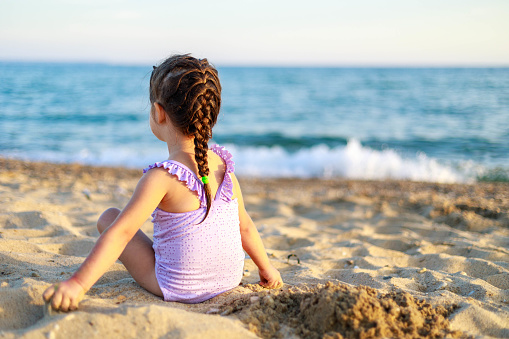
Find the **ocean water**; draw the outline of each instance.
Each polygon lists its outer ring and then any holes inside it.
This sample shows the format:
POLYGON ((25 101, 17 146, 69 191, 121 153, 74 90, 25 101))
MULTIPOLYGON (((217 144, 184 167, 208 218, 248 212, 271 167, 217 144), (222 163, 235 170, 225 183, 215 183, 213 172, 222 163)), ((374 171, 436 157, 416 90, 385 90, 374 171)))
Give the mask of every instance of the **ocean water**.
MULTIPOLYGON (((213 142, 227 146, 234 153, 237 173, 244 176, 296 177, 339 177, 361 179, 404 179, 439 182, 508 181, 509 175, 509 68, 258 68, 218 67, 223 88, 223 102, 218 123, 214 129, 213 142)), ((122 66, 98 64, 4 63, 0 64, 0 156, 65 163, 77 162, 86 164, 122 166, 140 168, 166 157, 166 146, 151 134, 148 123, 148 82, 152 66, 122 66)))

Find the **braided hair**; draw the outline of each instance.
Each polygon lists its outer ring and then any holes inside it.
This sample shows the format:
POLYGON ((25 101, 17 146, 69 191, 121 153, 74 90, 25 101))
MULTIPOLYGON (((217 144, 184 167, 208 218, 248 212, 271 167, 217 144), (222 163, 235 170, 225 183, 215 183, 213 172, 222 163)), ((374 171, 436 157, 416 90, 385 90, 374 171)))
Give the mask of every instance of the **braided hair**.
MULTIPOLYGON (((186 136, 194 136, 194 143, 195 159, 200 177, 208 177, 209 172, 207 152, 209 140, 212 136, 212 127, 216 124, 221 102, 221 87, 217 70, 204 59, 197 59, 187 54, 185 55, 174 55, 167 59, 153 70, 150 80, 150 101, 161 105, 176 128, 186 136)), ((204 179, 204 187, 206 198, 207 210, 204 220, 208 216, 211 206, 211 192, 210 185, 204 179)))

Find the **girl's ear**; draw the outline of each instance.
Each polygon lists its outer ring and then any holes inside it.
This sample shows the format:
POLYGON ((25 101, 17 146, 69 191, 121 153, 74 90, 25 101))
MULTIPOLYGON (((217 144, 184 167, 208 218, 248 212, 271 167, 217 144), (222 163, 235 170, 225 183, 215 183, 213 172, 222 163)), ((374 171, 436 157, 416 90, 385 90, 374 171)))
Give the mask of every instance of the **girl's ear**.
POLYGON ((155 121, 160 124, 165 123, 167 118, 166 112, 160 104, 156 102, 155 104, 154 102, 155 112, 155 121))

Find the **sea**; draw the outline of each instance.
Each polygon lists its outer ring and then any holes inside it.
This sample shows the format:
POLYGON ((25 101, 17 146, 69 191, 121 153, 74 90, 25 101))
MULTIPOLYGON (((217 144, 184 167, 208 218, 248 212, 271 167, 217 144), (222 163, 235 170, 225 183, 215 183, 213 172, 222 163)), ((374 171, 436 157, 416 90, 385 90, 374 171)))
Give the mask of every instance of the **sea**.
MULTIPOLYGON (((452 183, 469 183, 481 181, 509 182, 509 68, 350 68, 218 67, 223 89, 221 113, 211 142, 226 146, 234 156, 237 175, 247 177, 341 178, 372 180, 389 179, 452 183)), ((167 157, 166 145, 153 136, 148 125, 149 107, 148 83, 152 66, 134 66, 103 64, 0 62, 0 157, 38 161, 141 168, 167 157)))

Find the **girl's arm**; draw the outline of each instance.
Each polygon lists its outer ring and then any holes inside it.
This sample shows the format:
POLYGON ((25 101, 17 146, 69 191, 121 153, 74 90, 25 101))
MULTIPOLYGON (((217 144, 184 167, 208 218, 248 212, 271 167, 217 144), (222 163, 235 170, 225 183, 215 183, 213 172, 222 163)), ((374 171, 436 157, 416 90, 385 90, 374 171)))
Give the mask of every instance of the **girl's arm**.
POLYGON ((66 281, 52 286, 44 292, 43 297, 46 301, 52 300, 52 306, 57 310, 62 304, 62 310, 75 309, 82 297, 119 257, 128 243, 164 197, 168 190, 169 180, 163 180, 169 174, 163 170, 153 169, 145 174, 139 181, 131 199, 110 227, 102 233, 89 255, 72 277, 66 281))
POLYGON ((240 230, 243 249, 244 249, 258 267, 261 281, 260 282, 261 285, 268 288, 279 288, 283 283, 282 279, 278 270, 273 267, 270 262, 259 234, 251 218, 245 208, 242 195, 238 181, 234 174, 231 174, 234 187, 234 195, 238 200, 239 208, 240 230))

